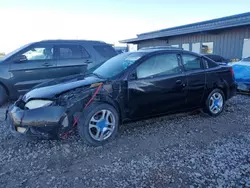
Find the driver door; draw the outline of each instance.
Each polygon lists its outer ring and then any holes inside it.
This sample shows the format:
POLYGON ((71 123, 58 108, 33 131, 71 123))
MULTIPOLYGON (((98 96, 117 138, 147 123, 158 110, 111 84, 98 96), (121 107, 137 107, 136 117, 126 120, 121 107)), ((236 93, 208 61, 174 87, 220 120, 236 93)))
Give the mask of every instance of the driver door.
POLYGON ((10 67, 10 72, 12 76, 12 83, 14 83, 14 89, 16 90, 17 94, 21 95, 25 93, 34 86, 43 82, 48 81, 56 77, 56 66, 57 68, 55 57, 54 59, 54 54, 53 45, 49 44, 36 44, 34 45, 29 47, 25 49, 16 55, 17 56, 21 56, 21 54, 23 58, 19 60, 12 61, 10 67))
POLYGON ((128 81, 128 109, 129 113, 128 116, 130 119, 134 119, 141 118, 154 115, 163 114, 170 112, 177 111, 181 109, 185 108, 186 103, 187 89, 187 81, 186 76, 181 67, 181 55, 174 53, 161 53, 150 57, 139 65, 136 69, 134 73, 136 78, 132 79, 128 81))

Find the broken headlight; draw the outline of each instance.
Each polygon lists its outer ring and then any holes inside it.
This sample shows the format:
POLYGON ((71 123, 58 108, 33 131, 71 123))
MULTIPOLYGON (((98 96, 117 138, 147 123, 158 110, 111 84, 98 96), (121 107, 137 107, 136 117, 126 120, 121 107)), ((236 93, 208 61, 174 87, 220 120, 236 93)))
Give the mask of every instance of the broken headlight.
POLYGON ((33 100, 29 101, 29 102, 25 104, 25 108, 30 109, 34 109, 47 106, 51 105, 53 102, 54 101, 46 100, 33 100))

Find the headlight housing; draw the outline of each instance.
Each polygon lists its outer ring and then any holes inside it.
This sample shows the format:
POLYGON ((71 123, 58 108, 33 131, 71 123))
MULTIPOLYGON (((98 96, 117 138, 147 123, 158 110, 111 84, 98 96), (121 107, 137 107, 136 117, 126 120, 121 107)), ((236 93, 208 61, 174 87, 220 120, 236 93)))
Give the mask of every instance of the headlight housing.
POLYGON ((29 102, 25 104, 25 107, 29 109, 34 109, 47 106, 51 105, 53 102, 54 101, 46 100, 33 100, 29 101, 29 102))

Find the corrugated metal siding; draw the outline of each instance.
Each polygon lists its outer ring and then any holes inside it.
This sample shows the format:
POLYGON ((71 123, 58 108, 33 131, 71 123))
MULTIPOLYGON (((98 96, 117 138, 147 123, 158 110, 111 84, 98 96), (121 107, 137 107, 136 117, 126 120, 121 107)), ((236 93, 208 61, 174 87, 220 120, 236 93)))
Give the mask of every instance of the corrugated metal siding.
POLYGON ((213 42, 213 53, 221 55, 227 58, 234 59, 243 57, 242 56, 242 51, 244 38, 250 38, 250 26, 244 26, 244 27, 228 29, 221 31, 216 34, 210 33, 201 33, 185 35, 170 37, 169 37, 165 39, 156 39, 143 41, 138 44, 138 48, 153 46, 171 45, 175 45, 177 44, 181 46, 182 44, 186 43, 205 42, 213 42))

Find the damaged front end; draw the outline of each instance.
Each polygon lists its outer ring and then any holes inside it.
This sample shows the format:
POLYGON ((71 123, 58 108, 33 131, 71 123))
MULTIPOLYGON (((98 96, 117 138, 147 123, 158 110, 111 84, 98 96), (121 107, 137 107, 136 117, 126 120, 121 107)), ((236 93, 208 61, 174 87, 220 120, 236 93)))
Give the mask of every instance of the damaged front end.
POLYGON ((66 132, 71 129, 75 115, 79 112, 81 108, 91 95, 91 89, 87 89, 86 87, 80 87, 82 88, 77 88, 54 97, 53 100, 43 99, 31 99, 25 103, 25 96, 20 98, 12 105, 7 109, 6 114, 6 119, 11 131, 13 135, 18 137, 23 136, 30 138, 50 139, 54 139, 59 138, 66 132))
POLYGON ((9 107, 6 113, 7 122, 13 135, 16 136, 26 136, 30 138, 51 139, 56 138, 62 126, 68 125, 67 109, 61 106, 48 106, 32 109, 25 109, 25 107, 22 100, 18 100, 15 104, 9 107))
MULTIPOLYGON (((96 97, 96 91, 100 89, 103 83, 95 83, 87 87, 85 86, 73 89, 59 94, 54 96, 53 100, 43 99, 36 99, 30 98, 29 101, 25 102, 26 97, 20 97, 15 103, 15 104, 9 107, 6 113, 7 122, 13 135, 18 136, 18 137, 23 136, 31 138, 50 139, 62 138, 67 132, 73 128, 73 126, 77 124, 76 120, 80 117, 82 111, 92 100, 100 100, 101 94, 96 97)), ((104 89, 100 93, 104 94, 104 89)), ((107 91, 106 94, 107 97, 107 91)))

